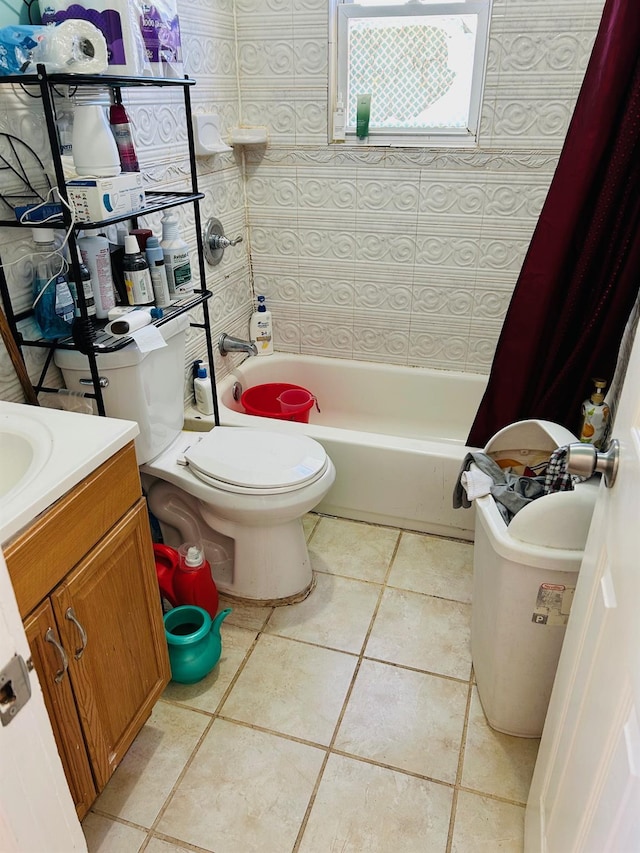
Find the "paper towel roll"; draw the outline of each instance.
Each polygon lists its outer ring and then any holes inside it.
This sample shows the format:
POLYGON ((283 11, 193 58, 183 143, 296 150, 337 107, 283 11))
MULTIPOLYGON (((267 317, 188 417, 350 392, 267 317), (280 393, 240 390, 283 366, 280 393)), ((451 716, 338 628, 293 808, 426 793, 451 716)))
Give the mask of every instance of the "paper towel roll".
POLYGON ((65 21, 55 26, 47 27, 43 38, 34 54, 34 61, 44 63, 49 73, 67 73, 102 74, 107 70, 108 64, 106 40, 99 29, 87 21, 75 19, 65 21))

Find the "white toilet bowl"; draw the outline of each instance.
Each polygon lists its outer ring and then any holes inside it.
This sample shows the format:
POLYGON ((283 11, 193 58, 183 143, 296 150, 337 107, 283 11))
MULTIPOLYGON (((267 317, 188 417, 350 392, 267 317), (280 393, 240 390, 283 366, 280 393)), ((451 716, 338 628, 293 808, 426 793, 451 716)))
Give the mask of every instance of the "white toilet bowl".
MULTIPOLYGON (((136 441, 136 451, 150 508, 160 522, 165 543, 174 547, 192 539, 201 539, 219 589, 236 597, 281 604, 305 596, 313 583, 301 518, 325 497, 335 478, 335 468, 320 444, 307 436, 294 436, 248 428, 216 427, 209 433, 180 433, 183 418, 183 388, 187 315, 175 317, 159 328, 165 344, 147 353, 132 344, 117 351, 97 354, 98 370, 104 381, 103 396, 107 416, 136 420, 141 428, 136 441)), ((83 382, 91 378, 87 357, 76 351, 56 350, 55 359, 70 390, 83 391, 83 382)))
POLYGON ((218 427, 207 433, 181 433, 168 449, 141 468, 150 508, 161 524, 165 543, 173 545, 196 538, 202 540, 218 588, 229 595, 254 601, 283 603, 304 597, 311 588, 313 578, 302 523, 302 516, 323 499, 336 478, 334 466, 320 444, 305 436, 293 436, 246 428, 218 427))

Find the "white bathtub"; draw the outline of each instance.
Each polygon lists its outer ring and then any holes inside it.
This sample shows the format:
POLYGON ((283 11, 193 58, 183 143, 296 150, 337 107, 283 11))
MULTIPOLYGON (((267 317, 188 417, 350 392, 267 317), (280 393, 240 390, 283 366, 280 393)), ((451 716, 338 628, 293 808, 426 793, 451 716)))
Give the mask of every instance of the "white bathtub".
POLYGON ((336 482, 317 510, 333 515, 465 539, 473 539, 473 510, 452 509, 452 490, 466 451, 465 441, 486 384, 485 376, 320 357, 275 353, 268 357, 250 357, 217 385, 221 423, 307 433, 324 445, 337 470, 336 482), (247 415, 232 394, 235 381, 245 388, 267 382, 287 382, 305 387, 317 397, 321 413, 312 408, 309 425, 247 415))

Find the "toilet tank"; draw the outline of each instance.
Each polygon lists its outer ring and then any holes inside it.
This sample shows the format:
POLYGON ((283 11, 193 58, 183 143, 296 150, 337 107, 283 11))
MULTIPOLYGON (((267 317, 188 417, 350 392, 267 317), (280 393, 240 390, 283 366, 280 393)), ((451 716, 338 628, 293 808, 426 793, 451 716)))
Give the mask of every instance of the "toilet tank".
MULTIPOLYGON (((115 352, 96 354, 98 374, 109 382, 102 390, 106 416, 136 421, 141 429, 135 441, 137 460, 140 465, 153 459, 169 445, 183 427, 184 407, 185 341, 189 320, 186 312, 157 327, 167 345, 143 353, 134 342, 115 352)), ((56 349, 54 359, 62 373, 68 390, 86 392, 88 386, 81 384, 80 379, 92 379, 87 357, 78 351, 56 349)))

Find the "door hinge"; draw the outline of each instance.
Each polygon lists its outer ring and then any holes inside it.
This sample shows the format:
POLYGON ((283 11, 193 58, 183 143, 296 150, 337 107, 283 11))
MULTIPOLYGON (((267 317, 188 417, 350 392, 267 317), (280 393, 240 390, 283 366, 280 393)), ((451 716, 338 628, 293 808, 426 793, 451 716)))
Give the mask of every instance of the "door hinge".
POLYGON ((33 666, 31 657, 26 661, 19 655, 15 655, 0 672, 0 720, 3 727, 8 725, 31 697, 31 687, 29 673, 33 666))

